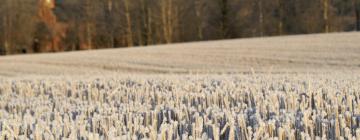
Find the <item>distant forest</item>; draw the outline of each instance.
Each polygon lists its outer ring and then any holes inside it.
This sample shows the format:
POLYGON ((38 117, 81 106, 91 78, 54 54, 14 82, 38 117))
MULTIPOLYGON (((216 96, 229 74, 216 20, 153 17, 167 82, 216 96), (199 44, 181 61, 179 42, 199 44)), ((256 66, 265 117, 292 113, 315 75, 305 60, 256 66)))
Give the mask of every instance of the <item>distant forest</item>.
POLYGON ((360 30, 360 0, 0 0, 0 55, 27 53, 54 52, 64 51, 141 46, 179 42, 255 37, 284 35, 351 31, 360 30))

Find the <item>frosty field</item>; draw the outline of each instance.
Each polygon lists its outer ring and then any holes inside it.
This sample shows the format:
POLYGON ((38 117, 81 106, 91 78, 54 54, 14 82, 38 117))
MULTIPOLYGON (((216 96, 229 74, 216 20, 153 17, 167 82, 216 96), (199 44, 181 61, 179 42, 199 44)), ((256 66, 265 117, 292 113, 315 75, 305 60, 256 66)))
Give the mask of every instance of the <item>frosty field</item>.
POLYGON ((0 139, 98 139, 211 139, 215 140, 226 139, 234 140, 259 139, 305 139, 360 139, 360 33, 336 33, 311 35, 232 40, 153 46, 142 48, 113 49, 49 54, 24 55, 0 57, 0 139))
POLYGON ((201 73, 211 74, 226 73, 249 73, 252 67, 255 72, 292 73, 322 73, 342 70, 351 71, 359 71, 360 67, 360 33, 340 33, 338 34, 294 36, 253 39, 246 39, 222 41, 216 41, 201 43, 192 43, 157 46, 153 46, 142 48, 115 49, 49 54, 14 56, 4 57, 0 58, 0 75, 5 76, 41 75, 100 75, 136 73, 148 74, 171 73, 178 74, 201 73))

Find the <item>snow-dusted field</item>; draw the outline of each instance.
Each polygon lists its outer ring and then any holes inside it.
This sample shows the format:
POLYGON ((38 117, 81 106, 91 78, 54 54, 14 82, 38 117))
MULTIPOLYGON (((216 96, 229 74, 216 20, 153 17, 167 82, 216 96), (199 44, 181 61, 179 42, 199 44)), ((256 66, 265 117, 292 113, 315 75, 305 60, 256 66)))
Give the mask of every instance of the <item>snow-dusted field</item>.
POLYGON ((190 73, 246 73, 250 72, 252 68, 257 72, 294 73, 329 72, 341 70, 354 70, 358 71, 360 68, 360 33, 341 33, 337 34, 297 36, 234 40, 170 45, 154 46, 143 48, 114 49, 76 52, 51 54, 31 55, 0 57, 0 76, 19 76, 32 74, 49 75, 86 75, 136 73, 154 74, 161 73, 173 73, 177 74, 190 73))
POLYGON ((360 33, 339 33, 335 34, 296 36, 219 41, 156 46, 140 48, 115 49, 49 54, 24 55, 0 57, 0 139, 159 139, 282 139, 360 139, 360 33))

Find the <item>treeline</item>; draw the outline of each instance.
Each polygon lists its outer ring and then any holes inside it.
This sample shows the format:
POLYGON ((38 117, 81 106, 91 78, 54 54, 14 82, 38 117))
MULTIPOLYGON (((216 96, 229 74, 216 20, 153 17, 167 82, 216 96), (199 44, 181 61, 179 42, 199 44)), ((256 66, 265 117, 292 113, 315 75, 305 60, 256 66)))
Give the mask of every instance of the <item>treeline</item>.
POLYGON ((54 0, 0 0, 0 54, 8 54, 65 51, 91 49, 137 46, 143 46, 155 44, 236 38, 283 35, 360 30, 360 0, 54 0))

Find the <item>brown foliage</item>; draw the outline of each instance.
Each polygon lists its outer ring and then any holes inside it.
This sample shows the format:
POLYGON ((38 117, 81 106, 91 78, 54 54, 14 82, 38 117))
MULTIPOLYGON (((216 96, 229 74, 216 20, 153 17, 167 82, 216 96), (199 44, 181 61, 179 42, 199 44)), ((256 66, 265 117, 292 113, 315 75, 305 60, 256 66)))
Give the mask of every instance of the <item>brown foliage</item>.
MULTIPOLYGON (((62 38, 66 37, 65 36, 66 28, 66 24, 62 24, 57 21, 57 16, 53 13, 53 8, 54 10, 55 6, 54 0, 40 0, 38 8, 38 14, 40 21, 44 23, 49 30, 50 28, 50 35, 49 33, 50 39, 48 40, 42 41, 41 46, 36 46, 41 48, 38 50, 41 52, 52 52, 63 51, 62 47, 61 49, 61 44, 62 38)), ((40 40, 37 38, 35 38, 35 41, 36 41, 40 40)), ((33 42, 35 43, 32 45, 36 45, 37 42, 33 42)))

